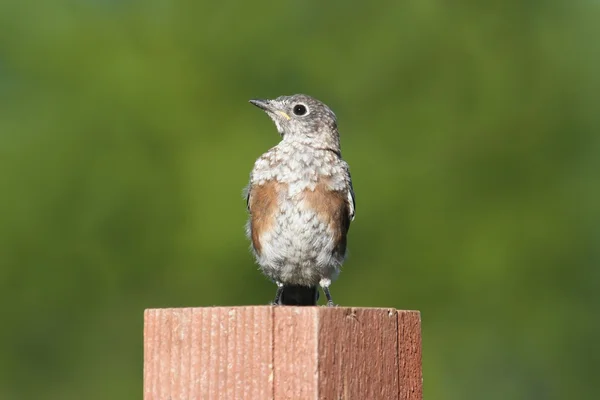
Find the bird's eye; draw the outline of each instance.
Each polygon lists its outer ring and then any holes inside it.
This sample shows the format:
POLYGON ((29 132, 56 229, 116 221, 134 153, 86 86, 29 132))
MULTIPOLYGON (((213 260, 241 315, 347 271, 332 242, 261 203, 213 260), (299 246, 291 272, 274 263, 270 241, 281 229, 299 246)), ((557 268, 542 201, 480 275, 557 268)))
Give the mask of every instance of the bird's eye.
POLYGON ((293 107, 293 113, 296 115, 301 116, 306 114, 307 112, 307 107, 302 104, 298 104, 293 107))

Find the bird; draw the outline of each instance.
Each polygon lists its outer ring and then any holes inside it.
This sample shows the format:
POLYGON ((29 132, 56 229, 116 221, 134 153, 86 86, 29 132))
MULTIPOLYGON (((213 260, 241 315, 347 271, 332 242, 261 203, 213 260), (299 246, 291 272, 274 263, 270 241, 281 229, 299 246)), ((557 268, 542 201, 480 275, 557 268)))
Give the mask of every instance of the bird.
POLYGON ((304 94, 289 95, 272 99, 253 99, 248 102, 264 111, 274 123, 282 141, 257 158, 250 175, 250 180, 245 190, 248 215, 246 233, 251 243, 251 248, 260 270, 278 286, 272 305, 317 306, 320 286, 326 297, 328 306, 334 306, 330 291, 330 285, 338 276, 347 252, 347 235, 355 214, 355 198, 349 166, 342 158, 336 115, 327 105, 312 97, 304 94))

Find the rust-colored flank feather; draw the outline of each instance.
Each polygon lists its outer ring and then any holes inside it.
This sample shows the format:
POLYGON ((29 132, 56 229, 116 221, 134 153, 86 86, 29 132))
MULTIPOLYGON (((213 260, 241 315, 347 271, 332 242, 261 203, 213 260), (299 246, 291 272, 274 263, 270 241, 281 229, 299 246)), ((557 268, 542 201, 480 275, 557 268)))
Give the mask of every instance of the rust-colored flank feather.
POLYGON ((281 191, 286 189, 288 185, 272 180, 261 184, 257 184, 250 187, 248 205, 251 216, 251 238, 252 244, 257 254, 260 254, 262 247, 259 239, 262 233, 271 229, 275 221, 275 217, 278 211, 278 198, 281 191))
POLYGON ((333 240, 335 244, 335 250, 339 255, 343 255, 346 250, 346 236, 350 225, 349 208, 346 192, 331 190, 327 180, 321 179, 318 183, 313 191, 305 189, 303 193, 306 204, 316 212, 319 220, 325 223, 333 233, 333 240))

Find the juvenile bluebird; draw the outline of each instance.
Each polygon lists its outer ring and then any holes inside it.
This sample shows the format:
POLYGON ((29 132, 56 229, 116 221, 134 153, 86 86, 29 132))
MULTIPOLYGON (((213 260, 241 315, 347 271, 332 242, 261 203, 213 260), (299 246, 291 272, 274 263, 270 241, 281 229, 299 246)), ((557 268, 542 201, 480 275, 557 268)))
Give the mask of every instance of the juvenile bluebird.
POLYGON ((324 292, 329 306, 334 305, 328 288, 337 277, 346 254, 347 233, 355 212, 355 200, 348 164, 342 159, 336 116, 325 104, 307 95, 297 94, 290 96, 282 96, 272 100, 249 100, 252 104, 264 110, 274 122, 282 139, 280 143, 265 153, 255 162, 247 189, 247 207, 250 214, 246 230, 251 241, 254 254, 262 272, 278 285, 273 304, 288 305, 317 305, 319 285, 324 292))

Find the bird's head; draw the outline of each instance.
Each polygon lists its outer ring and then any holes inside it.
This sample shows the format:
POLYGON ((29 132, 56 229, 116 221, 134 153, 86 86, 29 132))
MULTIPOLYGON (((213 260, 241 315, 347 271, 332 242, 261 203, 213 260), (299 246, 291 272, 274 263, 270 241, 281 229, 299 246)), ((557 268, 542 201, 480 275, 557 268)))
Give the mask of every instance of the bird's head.
POLYGON ((329 142, 333 141, 337 143, 339 140, 336 117, 332 110, 323 103, 307 95, 299 94, 289 96, 281 96, 272 100, 252 99, 250 103, 264 110, 274 122, 280 135, 286 140, 306 142, 312 141, 321 142, 329 142))

